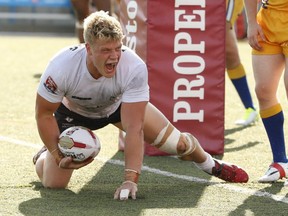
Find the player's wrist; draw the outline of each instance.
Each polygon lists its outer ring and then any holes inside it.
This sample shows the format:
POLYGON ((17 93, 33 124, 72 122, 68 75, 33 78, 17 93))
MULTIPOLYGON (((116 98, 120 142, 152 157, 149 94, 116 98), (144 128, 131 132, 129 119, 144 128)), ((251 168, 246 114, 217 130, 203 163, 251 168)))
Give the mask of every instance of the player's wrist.
POLYGON ((56 148, 50 151, 49 151, 52 156, 53 156, 55 160, 57 165, 59 166, 60 161, 64 158, 64 156, 58 147, 56 147, 56 148))
POLYGON ((124 178, 124 182, 132 182, 137 184, 139 179, 140 173, 138 171, 131 169, 127 169, 129 168, 125 169, 124 178))

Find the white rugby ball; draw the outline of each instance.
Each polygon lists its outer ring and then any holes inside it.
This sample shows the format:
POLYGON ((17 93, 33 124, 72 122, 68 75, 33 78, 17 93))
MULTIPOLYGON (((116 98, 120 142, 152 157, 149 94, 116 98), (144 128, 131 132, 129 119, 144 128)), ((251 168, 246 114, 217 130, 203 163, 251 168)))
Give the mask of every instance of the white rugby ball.
POLYGON ((58 146, 60 150, 65 156, 74 158, 73 159, 73 160, 78 162, 83 161, 88 158, 91 157, 93 158, 97 156, 100 151, 101 147, 101 145, 99 139, 90 129, 80 126, 74 126, 64 130, 61 134, 60 133, 58 146))

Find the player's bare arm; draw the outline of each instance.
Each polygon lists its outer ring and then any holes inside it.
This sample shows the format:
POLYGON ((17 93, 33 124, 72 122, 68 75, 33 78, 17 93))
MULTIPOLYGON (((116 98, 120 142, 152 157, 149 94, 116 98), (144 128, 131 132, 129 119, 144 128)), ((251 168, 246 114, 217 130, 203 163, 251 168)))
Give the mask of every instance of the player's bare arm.
POLYGON ((123 128, 126 132, 125 147, 125 168, 135 170, 140 173, 142 164, 143 156, 143 146, 144 140, 143 129, 145 109, 148 102, 139 102, 137 103, 122 103, 121 112, 121 120, 123 128))
POLYGON ((256 18, 258 9, 257 11, 257 9, 258 1, 254 0, 245 0, 246 12, 249 25, 248 28, 247 33, 247 37, 249 41, 249 45, 253 48, 257 50, 261 50, 262 48, 263 47, 259 44, 259 40, 261 40, 265 41, 265 37, 261 27, 258 24, 256 18))
POLYGON ((36 108, 35 106, 36 118, 37 124, 40 137, 50 153, 55 159, 56 164, 61 168, 72 169, 77 169, 87 165, 93 161, 93 159, 88 159, 80 163, 74 163, 71 157, 64 158, 63 154, 60 151, 58 147, 59 136, 60 134, 58 126, 55 118, 53 114, 56 110, 59 107, 60 103, 52 103, 46 100, 37 93, 36 102, 36 108))
POLYGON ((122 185, 116 190, 114 197, 116 199, 120 198, 122 200, 127 200, 130 194, 133 199, 136 199, 137 186, 138 180, 141 170, 143 160, 144 146, 144 135, 143 131, 145 110, 147 102, 138 102, 136 103, 122 103, 121 110, 121 120, 123 128, 126 132, 125 143, 125 149, 124 153, 125 157, 125 162, 124 181, 122 185))
POLYGON ((58 150, 58 140, 60 132, 59 131, 57 123, 53 114, 58 107, 59 107, 60 103, 51 103, 46 100, 38 94, 37 93, 35 112, 37 125, 40 137, 50 153, 53 155, 55 159, 57 164, 59 164, 59 163, 63 157, 63 155, 58 150))

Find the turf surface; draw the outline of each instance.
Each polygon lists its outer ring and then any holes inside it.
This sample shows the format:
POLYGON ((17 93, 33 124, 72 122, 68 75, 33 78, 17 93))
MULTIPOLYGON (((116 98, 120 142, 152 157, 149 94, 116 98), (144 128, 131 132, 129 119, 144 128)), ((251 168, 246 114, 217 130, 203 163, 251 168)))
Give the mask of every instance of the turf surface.
MULTIPOLYGON (((73 36, 6 35, 0 35, 1 49, 0 71, 1 76, 0 83, 0 142, 2 149, 0 153, 0 171, 1 175, 0 192, 0 215, 88 215, 123 215, 127 216, 142 215, 238 215, 287 215, 288 205, 287 188, 283 187, 283 180, 273 184, 260 184, 256 181, 266 170, 271 161, 271 152, 264 129, 260 121, 254 126, 242 128, 234 125, 234 121, 241 115, 244 109, 236 92, 227 78, 226 85, 225 132, 225 154, 217 157, 237 164, 246 169, 250 176, 248 184, 230 184, 209 176, 195 168, 192 163, 181 161, 173 157, 145 157, 143 171, 139 184, 138 200, 129 200, 124 202, 112 200, 114 191, 121 183, 123 170, 123 153, 117 151, 117 138, 118 132, 113 126, 109 126, 96 132, 102 143, 102 149, 96 160, 90 165, 79 170, 75 171, 68 188, 64 190, 50 190, 42 187, 34 171, 32 156, 42 145, 37 132, 34 116, 34 100, 39 79, 49 60, 62 47, 78 42, 73 36)), ((247 71, 248 79, 254 99, 250 51, 246 41, 239 41, 239 47, 243 63, 247 71)), ((279 91, 279 97, 283 103, 284 111, 287 104, 282 82, 279 91)))

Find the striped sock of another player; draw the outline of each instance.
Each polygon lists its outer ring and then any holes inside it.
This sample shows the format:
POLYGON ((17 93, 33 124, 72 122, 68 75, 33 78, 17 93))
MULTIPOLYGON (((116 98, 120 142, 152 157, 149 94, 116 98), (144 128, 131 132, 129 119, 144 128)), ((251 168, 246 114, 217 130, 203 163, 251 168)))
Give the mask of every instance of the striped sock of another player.
POLYGON ((287 159, 285 147, 285 143, 283 127, 284 121, 284 117, 282 109, 280 104, 278 104, 268 109, 260 111, 260 115, 270 142, 271 150, 272 148, 273 160, 275 162, 282 162, 286 163, 287 159))
POLYGON ((227 71, 228 75, 234 86, 245 108, 253 108, 255 111, 255 108, 252 99, 247 81, 245 70, 242 64, 241 64, 236 67, 237 68, 231 69, 227 69, 227 71))

